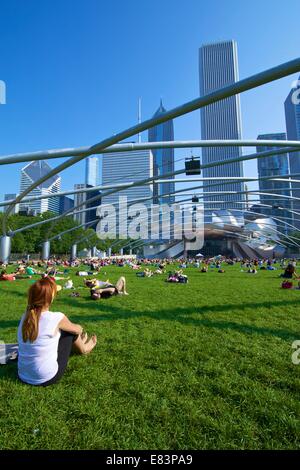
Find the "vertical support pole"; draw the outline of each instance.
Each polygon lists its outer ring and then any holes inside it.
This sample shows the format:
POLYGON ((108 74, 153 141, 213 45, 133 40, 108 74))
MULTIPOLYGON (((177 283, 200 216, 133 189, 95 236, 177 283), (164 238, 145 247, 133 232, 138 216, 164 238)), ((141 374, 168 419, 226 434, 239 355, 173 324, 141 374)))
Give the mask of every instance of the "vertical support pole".
POLYGON ((74 261, 76 259, 77 255, 77 244, 73 244, 71 247, 71 261, 74 261))
POLYGON ((2 236, 0 240, 0 261, 5 264, 9 262, 9 260, 11 252, 11 237, 9 236, 2 236))
POLYGON ((42 260, 48 261, 50 256, 50 241, 46 240, 48 241, 43 242, 42 247, 42 260))
POLYGON ((91 255, 92 253, 92 257, 96 257, 97 249, 95 246, 93 247, 92 248, 92 252, 91 255))
POLYGON ((186 258, 187 258, 188 253, 187 250, 187 242, 185 238, 183 239, 184 243, 184 250, 183 257, 186 258))
POLYGON ((111 247, 109 247, 108 250, 108 257, 111 257, 112 251, 111 247))
POLYGON ((130 248, 129 253, 131 256, 132 254, 132 248, 130 248))
POLYGON ((120 255, 123 256, 124 252, 123 248, 121 248, 120 251, 120 255))

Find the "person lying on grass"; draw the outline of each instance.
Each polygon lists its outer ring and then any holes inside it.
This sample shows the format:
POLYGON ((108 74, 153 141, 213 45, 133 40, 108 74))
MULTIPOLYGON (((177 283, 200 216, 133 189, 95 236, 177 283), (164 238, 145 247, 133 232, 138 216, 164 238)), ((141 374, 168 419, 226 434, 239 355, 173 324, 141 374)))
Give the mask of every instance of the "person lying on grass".
POLYGON ((7 273, 6 270, 2 270, 0 274, 0 281, 13 281, 27 279, 31 279, 32 276, 26 275, 22 275, 15 273, 7 273))
POLYGON ((154 274, 155 273, 150 270, 151 269, 146 268, 142 271, 140 271, 136 273, 136 276, 139 277, 144 277, 142 278, 146 277, 148 278, 153 276, 154 274))
POLYGON ((7 274, 6 270, 2 270, 0 274, 0 281, 15 281, 16 279, 15 274, 7 274))
POLYGON ((126 281, 125 277, 121 276, 117 282, 116 285, 104 283, 107 285, 100 287, 92 287, 91 290, 91 297, 93 300, 97 300, 101 298, 107 298, 116 295, 129 295, 126 290, 126 281))
POLYGON ((205 265, 201 268, 200 272, 203 273, 207 273, 208 271, 208 267, 209 266, 205 265))
POLYGON ((91 352, 96 345, 97 341, 96 335, 92 335, 90 339, 83 331, 82 326, 72 323, 63 313, 50 311, 50 307, 57 293, 57 287, 54 281, 49 277, 45 277, 44 279, 40 279, 31 286, 28 293, 28 303, 26 311, 21 319, 18 330, 18 343, 19 347, 18 356, 18 376, 21 381, 28 384, 46 386, 57 383, 61 378, 65 371, 71 351, 81 354, 87 354, 91 352))
POLYGON ((157 268, 154 272, 153 274, 160 275, 165 274, 166 271, 159 268, 157 268))
POLYGON ((17 280, 18 279, 25 279, 32 278, 32 276, 37 274, 41 274, 40 272, 34 269, 30 266, 27 266, 19 265, 18 269, 13 273, 17 280))
POLYGON ((90 288, 101 288, 110 287, 113 285, 108 281, 110 280, 105 281, 99 280, 95 278, 91 279, 84 279, 84 286, 90 288))
POLYGON ((170 272, 169 271, 168 277, 166 280, 166 282, 177 283, 188 283, 188 277, 182 273, 182 270, 178 270, 180 271, 170 272))

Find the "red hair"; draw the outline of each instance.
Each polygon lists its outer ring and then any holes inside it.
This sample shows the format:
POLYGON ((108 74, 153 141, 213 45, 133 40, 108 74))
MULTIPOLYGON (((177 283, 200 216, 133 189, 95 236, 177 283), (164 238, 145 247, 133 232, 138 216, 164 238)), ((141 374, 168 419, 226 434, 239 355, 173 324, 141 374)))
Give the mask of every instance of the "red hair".
POLYGON ((25 342, 29 340, 31 343, 35 341, 38 335, 39 327, 39 321, 43 307, 50 306, 55 296, 57 291, 57 287, 54 281, 51 278, 47 277, 46 278, 39 280, 33 284, 30 288, 28 292, 28 302, 26 314, 23 323, 22 327, 22 331, 23 341, 25 342))

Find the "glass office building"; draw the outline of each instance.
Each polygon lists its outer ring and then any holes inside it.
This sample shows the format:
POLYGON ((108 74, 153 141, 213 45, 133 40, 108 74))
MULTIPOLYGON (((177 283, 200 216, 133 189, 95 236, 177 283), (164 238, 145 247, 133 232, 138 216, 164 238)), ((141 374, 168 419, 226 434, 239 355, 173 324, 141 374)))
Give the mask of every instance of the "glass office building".
MULTIPOLYGON (((300 96, 300 81, 291 90, 284 103, 285 109, 286 126, 287 136, 287 140, 300 140, 300 103, 298 103, 300 96)), ((293 152, 289 154, 289 165, 291 174, 300 174, 300 152, 293 152)), ((293 197, 300 198, 300 183, 291 183, 293 197)), ((300 200, 296 200, 292 203, 294 211, 300 212, 300 200)), ((295 220, 294 224, 300 229, 300 221, 295 220)), ((300 218, 298 215, 296 218, 300 218)))
MULTIPOLYGON (((261 207, 261 212, 269 217, 284 218, 281 220, 292 223, 290 219, 291 213, 282 209, 291 209, 291 200, 277 197, 270 196, 270 194, 281 196, 290 196, 291 192, 290 182, 281 181, 259 180, 259 191, 270 193, 265 195, 260 195, 260 200, 262 204, 271 205, 271 208, 261 207)), ((279 154, 270 157, 257 159, 257 168, 259 178, 267 177, 271 176, 278 177, 289 174, 289 162, 287 154, 279 154)), ((264 134, 257 137, 258 140, 286 140, 286 133, 275 133, 273 134, 264 134)), ((257 147, 257 153, 276 149, 276 147, 262 146, 264 147, 257 147)), ((281 223, 278 226, 279 229, 284 227, 281 223)), ((287 225, 284 231, 288 230, 287 225)))
POLYGON ((91 186, 98 186, 99 184, 99 160, 98 156, 90 156, 92 157, 87 157, 85 161, 86 163, 86 171, 85 184, 91 186))
MULTIPOLYGON (((199 69, 200 95, 203 96, 226 86, 231 85, 239 80, 238 71, 237 43, 233 40, 203 45, 199 51, 199 69)), ((218 139, 241 139, 241 112, 239 94, 201 108, 200 112, 201 118, 201 138, 205 140, 218 139)), ((202 148, 202 164, 207 164, 227 160, 231 158, 241 156, 241 147, 217 147, 213 148, 202 148)), ((207 206, 217 209, 240 209, 244 206, 236 202, 244 199, 244 195, 238 194, 207 196, 203 199, 207 206), (217 204, 213 204, 209 201, 221 201, 217 204)), ((243 177, 243 165, 241 161, 225 165, 215 166, 203 170, 203 177, 243 177)), ((240 182, 224 185, 221 181, 209 180, 203 185, 206 193, 224 191, 244 191, 244 184, 240 182), (209 184, 214 184, 214 187, 205 187, 209 184)))
MULTIPOLYGON (((135 150, 137 151, 112 152, 104 153, 102 157, 102 186, 110 185, 142 181, 142 180, 153 177, 153 156, 151 151, 147 150, 135 150)), ((119 196, 126 196, 128 201, 144 198, 149 198, 153 196, 153 184, 148 185, 134 186, 112 194, 107 196, 103 195, 102 202, 104 204, 119 204, 119 196)), ((148 200, 148 204, 152 204, 152 200, 148 200)), ((106 190, 103 190, 103 194, 105 194, 106 190)))

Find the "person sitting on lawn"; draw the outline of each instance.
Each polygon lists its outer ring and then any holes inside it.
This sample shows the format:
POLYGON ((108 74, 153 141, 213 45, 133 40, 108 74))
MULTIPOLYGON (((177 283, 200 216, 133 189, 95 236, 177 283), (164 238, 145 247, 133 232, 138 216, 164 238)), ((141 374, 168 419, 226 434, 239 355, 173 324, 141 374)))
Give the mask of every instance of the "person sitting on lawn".
POLYGON ((297 279, 299 277, 297 273, 296 274, 296 269, 294 265, 291 263, 289 263, 285 269, 284 273, 280 276, 284 278, 291 279, 295 278, 297 279))
POLYGON ((257 272, 256 268, 251 265, 248 270, 247 272, 251 274, 257 274, 257 272))
POLYGON ((88 354, 93 350, 97 342, 96 334, 88 338, 87 334, 84 334, 82 326, 72 323, 62 312, 54 312, 49 310, 57 291, 57 286, 49 276, 36 282, 30 287, 28 294, 28 303, 26 311, 21 319, 18 330, 18 376, 21 381, 27 384, 34 385, 48 386, 56 383, 61 379, 65 371, 71 351, 81 354, 88 354))
POLYGON ((126 290, 126 281, 125 277, 121 276, 115 285, 107 283, 104 283, 107 285, 100 287, 92 287, 91 290, 91 297, 93 300, 97 300, 101 298, 107 298, 116 295, 129 295, 126 290))

